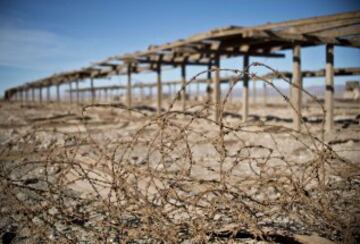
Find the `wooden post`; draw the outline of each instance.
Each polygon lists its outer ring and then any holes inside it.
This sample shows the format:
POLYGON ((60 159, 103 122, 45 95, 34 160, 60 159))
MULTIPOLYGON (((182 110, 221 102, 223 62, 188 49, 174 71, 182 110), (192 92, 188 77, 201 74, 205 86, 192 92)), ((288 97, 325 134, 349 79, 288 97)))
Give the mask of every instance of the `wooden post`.
POLYGON ((176 91, 173 86, 173 84, 169 84, 170 99, 171 101, 173 98, 174 91, 175 93, 176 91))
POLYGON ((263 82, 263 102, 266 107, 267 104, 267 86, 266 82, 263 82))
POLYGON ((291 102, 295 109, 295 111, 293 111, 293 126, 295 130, 300 131, 301 127, 301 108, 302 92, 301 88, 302 88, 301 66, 301 46, 296 44, 293 48, 293 73, 292 78, 293 78, 292 82, 293 84, 291 94, 292 101, 291 102))
POLYGON ((256 80, 253 80, 253 104, 256 104, 257 93, 256 80))
POLYGON ((106 89, 104 90, 105 96, 105 101, 107 104, 108 100, 108 89, 106 89))
POLYGON ((245 122, 248 120, 249 108, 249 87, 248 89, 249 83, 249 74, 248 76, 249 68, 248 70, 249 63, 249 57, 248 55, 244 55, 243 58, 243 73, 244 71, 243 78, 243 85, 242 104, 242 121, 245 122))
POLYGON ((42 103, 42 87, 40 87, 39 90, 39 102, 42 103))
POLYGON ((56 87, 56 91, 57 101, 59 104, 60 100, 60 84, 57 84, 56 87))
POLYGON ((211 84, 212 82, 212 72, 210 71, 212 67, 212 63, 210 62, 208 65, 207 80, 208 81, 207 86, 206 92, 207 92, 208 101, 211 102, 211 98, 212 88, 211 84))
POLYGON ((70 103, 74 102, 73 101, 73 93, 72 86, 72 82, 69 82, 69 93, 70 103))
POLYGON ((215 69, 214 84, 214 96, 215 114, 215 121, 219 122, 221 109, 221 96, 220 77, 220 60, 218 55, 214 60, 213 69, 215 69))
POLYGON ((92 76, 90 79, 90 84, 91 82, 90 86, 91 84, 91 101, 93 105, 95 102, 95 97, 96 95, 94 87, 94 81, 92 76))
POLYGON ((173 87, 175 97, 176 95, 175 99, 178 100, 178 95, 177 97, 178 92, 177 94, 178 90, 177 89, 177 84, 174 84, 173 87))
POLYGON ((333 120, 334 109, 334 66, 333 68, 334 62, 334 45, 330 44, 326 45, 326 61, 325 76, 326 80, 325 101, 325 108, 326 112, 325 125, 325 131, 328 132, 332 132, 334 128, 334 118, 333 120))
POLYGON ((34 104, 35 100, 35 90, 33 87, 31 90, 32 101, 34 104))
POLYGON ((233 89, 229 95, 228 99, 230 99, 227 101, 232 102, 233 98, 233 95, 235 87, 233 87, 234 83, 235 82, 231 79, 230 78, 229 85, 229 91, 232 86, 233 88, 233 89))
POLYGON ((167 85, 168 89, 167 87, 168 93, 168 97, 170 101, 171 99, 172 90, 171 92, 171 86, 172 85, 168 84, 167 85))
POLYGON ((192 82, 188 84, 187 87, 187 97, 190 102, 192 98, 193 86, 193 82, 192 82))
POLYGON ((199 100, 200 90, 200 84, 197 80, 196 85, 196 100, 199 100))
MULTIPOLYGON (((131 67, 132 69, 131 63, 129 63, 127 69, 127 79, 128 77, 127 84, 127 105, 130 109, 132 105, 132 93, 131 76, 131 70, 132 72, 131 67)), ((130 111, 129 112, 130 114, 130 111)))
POLYGON ((143 84, 141 82, 140 87, 140 96, 142 103, 144 99, 144 97, 143 84))
POLYGON ((25 92, 25 99, 27 103, 29 100, 29 89, 26 89, 25 92))
POLYGON ((80 81, 76 80, 76 100, 78 105, 80 102, 79 87, 79 82, 80 81))
POLYGON ((49 104, 50 100, 50 86, 47 86, 47 101, 49 104))
POLYGON ((186 108, 186 66, 187 65, 183 64, 181 66, 181 76, 182 88, 181 92, 182 108, 183 112, 185 112, 186 108))
POLYGON ((20 90, 20 100, 22 104, 24 101, 24 97, 23 90, 20 90))
POLYGON ((159 114, 161 113, 162 105, 162 92, 161 75, 161 66, 162 65, 158 64, 157 71, 157 113, 159 114))

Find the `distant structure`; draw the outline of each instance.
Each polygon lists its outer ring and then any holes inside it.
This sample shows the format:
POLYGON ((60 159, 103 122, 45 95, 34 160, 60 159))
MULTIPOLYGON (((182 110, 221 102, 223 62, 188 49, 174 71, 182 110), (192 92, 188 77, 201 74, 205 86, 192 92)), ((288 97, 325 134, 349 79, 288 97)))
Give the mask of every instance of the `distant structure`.
POLYGON ((345 85, 344 99, 345 98, 355 100, 360 100, 360 82, 358 81, 347 81, 345 85))
MULTIPOLYGON (((186 82, 186 67, 192 65, 203 66, 216 70, 212 73, 208 72, 207 81, 212 90, 213 102, 215 109, 215 120, 219 119, 221 92, 220 84, 221 80, 219 71, 221 59, 243 56, 243 70, 247 72, 251 57, 258 57, 281 58, 286 56, 276 51, 292 50, 293 69, 289 76, 294 84, 291 88, 291 101, 295 109, 293 116, 293 125, 296 130, 301 130, 301 116, 302 94, 301 90, 303 77, 324 76, 326 88, 325 97, 326 119, 325 125, 326 131, 331 132, 333 127, 334 75, 352 75, 359 74, 359 68, 345 68, 334 70, 334 46, 360 47, 360 34, 359 30, 360 16, 360 11, 267 24, 250 27, 229 26, 225 28, 215 29, 205 33, 201 33, 190 37, 161 45, 152 45, 146 50, 118 56, 114 56, 79 70, 60 73, 16 87, 10 89, 5 92, 5 99, 10 100, 15 99, 23 102, 36 101, 43 102, 43 89, 47 90, 47 101, 50 101, 51 86, 56 86, 56 101, 61 102, 59 86, 67 84, 70 91, 75 90, 75 101, 80 102, 80 95, 79 82, 89 80, 90 84, 91 101, 96 102, 96 89, 94 85, 94 79, 120 75, 128 76, 126 84, 120 84, 126 91, 127 106, 132 106, 132 74, 144 72, 156 72, 157 78, 155 85, 157 92, 157 112, 161 113, 163 95, 162 88, 164 84, 161 74, 163 66, 180 67, 180 81, 183 86, 186 82), (309 71, 305 73, 301 71, 301 47, 325 45, 324 54, 326 58, 325 70, 320 71, 309 71), (37 91, 37 99, 35 99, 35 91, 37 91)), ((243 79, 242 105, 242 117, 245 122, 248 118, 249 108, 249 85, 250 77, 245 75, 243 79)), ((186 92, 185 89, 182 93, 182 108, 186 108, 186 92)), ((74 101, 73 92, 70 92, 70 102, 74 101)))

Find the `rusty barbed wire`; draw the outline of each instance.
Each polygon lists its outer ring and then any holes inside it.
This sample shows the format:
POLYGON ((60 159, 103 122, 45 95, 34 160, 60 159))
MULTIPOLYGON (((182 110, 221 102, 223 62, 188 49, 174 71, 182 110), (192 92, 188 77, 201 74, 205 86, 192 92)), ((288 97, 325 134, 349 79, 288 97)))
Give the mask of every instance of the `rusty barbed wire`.
MULTIPOLYGON (((360 171, 358 163, 342 157, 324 139, 323 121, 319 126, 318 134, 302 119, 303 131, 299 132, 287 127, 258 121, 242 123, 239 119, 227 118, 225 109, 228 99, 235 86, 241 81, 245 73, 237 69, 221 69, 235 74, 226 93, 222 97, 219 121, 212 120, 214 110, 210 99, 189 107, 184 111, 176 109, 179 97, 189 84, 202 74, 217 71, 213 69, 200 72, 182 86, 165 111, 158 115, 135 108, 129 108, 122 104, 95 104, 82 107, 80 117, 70 116, 63 118, 63 123, 73 125, 73 129, 53 127, 39 120, 32 121, 26 128, 9 132, 8 139, 0 148, 1 208, 2 225, 0 229, 4 233, 16 233, 18 240, 27 239, 33 242, 88 242, 92 243, 115 242, 222 242, 244 238, 281 242, 296 242, 293 235, 315 233, 332 240, 351 242, 359 239, 360 171), (114 123, 104 124, 110 108, 114 123)), ((283 97, 289 108, 296 111, 289 98, 272 82, 253 73, 246 73, 252 79, 258 79, 270 86, 283 97)), ((296 86, 269 66, 253 62, 252 67, 264 67, 289 85, 296 86)), ((324 117, 325 110, 317 98, 301 87, 296 87, 314 100, 324 117)))

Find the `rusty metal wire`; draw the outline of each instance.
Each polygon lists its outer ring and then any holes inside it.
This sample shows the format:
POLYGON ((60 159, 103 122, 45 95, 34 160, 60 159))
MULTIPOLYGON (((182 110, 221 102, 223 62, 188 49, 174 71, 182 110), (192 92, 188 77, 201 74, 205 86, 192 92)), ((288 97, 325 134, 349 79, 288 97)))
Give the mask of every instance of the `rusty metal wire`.
MULTIPOLYGON (((76 129, 71 131, 61 130, 40 122, 34 122, 24 130, 12 133, 9 140, 1 144, 0 152, 1 204, 1 232, 16 233, 17 240, 30 240, 34 242, 91 242, 152 242, 175 243, 184 241, 201 242, 217 241, 222 242, 244 238, 283 242, 291 241, 294 234, 317 234, 329 239, 350 242, 359 237, 359 221, 360 171, 358 162, 352 162, 340 156, 324 140, 323 124, 316 132, 306 122, 302 120, 303 131, 299 132, 285 126, 258 121, 242 123, 239 119, 226 117, 225 110, 229 96, 236 84, 243 79, 244 72, 233 69, 226 69, 236 75, 220 104, 220 121, 212 120, 214 111, 211 99, 183 110, 176 110, 181 91, 207 70, 195 76, 184 85, 167 109, 159 115, 118 104, 96 104, 83 106, 80 119, 70 113, 65 123, 73 122, 76 129), (103 122, 110 113, 116 120, 107 127, 103 122), (95 123, 90 117, 97 115, 95 123), (98 130, 96 122, 103 127, 98 130)), ((251 73, 250 78, 264 81, 281 95, 291 109, 295 109, 288 97, 270 81, 251 73)), ((278 75, 273 68, 254 62, 253 67, 262 66, 278 75)), ((299 88, 316 102, 316 98, 304 89, 299 88)), ((319 109, 324 113, 322 105, 318 103, 319 109)), ((292 83, 282 76, 284 82, 292 83)))

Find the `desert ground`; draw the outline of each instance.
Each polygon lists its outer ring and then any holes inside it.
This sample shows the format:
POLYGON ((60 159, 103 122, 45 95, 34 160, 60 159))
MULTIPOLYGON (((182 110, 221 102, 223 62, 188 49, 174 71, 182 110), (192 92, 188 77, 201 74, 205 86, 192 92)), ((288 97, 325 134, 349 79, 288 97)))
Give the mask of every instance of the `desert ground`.
POLYGON ((224 105, 220 122, 214 122, 212 106, 201 100, 189 101, 186 113, 182 112, 179 100, 168 110, 168 105, 160 116, 156 114, 155 101, 140 102, 131 110, 125 109, 117 100, 93 105, 60 103, 36 103, 0 102, 0 174, 1 178, 0 213, 0 231, 3 242, 26 243, 58 242, 103 243, 133 242, 138 243, 158 242, 163 243, 229 242, 238 243, 305 243, 360 242, 360 103, 342 100, 335 101, 335 130, 331 133, 324 133, 322 105, 306 99, 302 110, 304 118, 301 132, 293 131, 291 121, 293 110, 281 97, 269 97, 265 105, 260 97, 250 108, 250 119, 242 123, 240 99, 235 98, 224 105))

